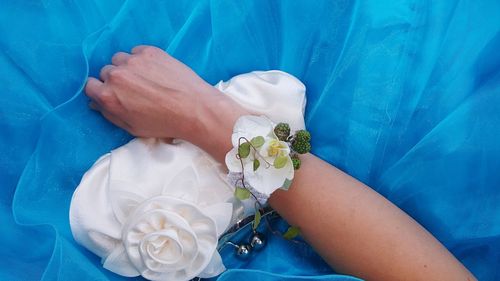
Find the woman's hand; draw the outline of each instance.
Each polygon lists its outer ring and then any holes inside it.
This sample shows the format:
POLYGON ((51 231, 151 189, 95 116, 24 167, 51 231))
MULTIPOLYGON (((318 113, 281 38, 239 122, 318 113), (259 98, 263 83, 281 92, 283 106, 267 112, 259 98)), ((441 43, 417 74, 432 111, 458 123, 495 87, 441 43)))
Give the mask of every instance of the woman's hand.
POLYGON ((225 154, 231 147, 230 138, 232 126, 238 117, 246 113, 244 109, 202 79, 188 67, 158 48, 150 46, 139 46, 132 49, 131 54, 119 52, 112 57, 112 64, 104 66, 100 73, 100 80, 90 76, 84 90, 91 101, 90 106, 101 113, 108 120, 137 137, 179 138, 192 142, 208 152, 218 160, 222 161, 225 154))
POLYGON ((217 95, 212 87, 194 73, 191 69, 156 47, 148 46, 138 46, 133 49, 131 54, 119 52, 112 57, 112 64, 104 66, 100 73, 100 80, 90 76, 84 91, 91 99, 90 107, 99 111, 110 121, 135 136, 167 138, 185 138, 200 125, 200 121, 204 114, 205 102, 210 102, 216 97, 210 98, 206 96, 217 95))

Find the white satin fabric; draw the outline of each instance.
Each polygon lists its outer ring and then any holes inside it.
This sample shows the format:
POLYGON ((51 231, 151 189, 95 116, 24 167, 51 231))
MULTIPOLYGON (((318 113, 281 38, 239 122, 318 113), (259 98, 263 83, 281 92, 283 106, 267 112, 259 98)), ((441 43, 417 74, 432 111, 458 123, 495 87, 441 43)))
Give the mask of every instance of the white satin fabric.
MULTIPOLYGON (((184 141, 176 141, 172 144, 165 143, 158 139, 136 139, 101 157, 83 177, 72 198, 69 217, 72 232, 76 241, 102 258, 103 266, 118 274, 131 277, 141 275, 150 280, 188 280, 196 276, 206 278, 218 275, 225 269, 220 256, 216 250, 218 237, 236 220, 250 211, 241 211, 233 195, 234 189, 226 182, 226 169, 198 147, 184 141)), ((275 122, 288 122, 293 130, 304 129, 305 87, 299 80, 281 71, 257 71, 237 76, 226 82, 219 82, 215 87, 254 113, 265 115, 275 122)))
POLYGON ((269 71, 256 71, 236 76, 226 82, 220 81, 215 87, 229 96, 238 103, 255 114, 264 115, 276 123, 283 122, 288 123, 293 131, 296 130, 305 129, 304 116, 304 112, 306 104, 305 87, 303 83, 293 76, 285 72, 274 70, 269 71))

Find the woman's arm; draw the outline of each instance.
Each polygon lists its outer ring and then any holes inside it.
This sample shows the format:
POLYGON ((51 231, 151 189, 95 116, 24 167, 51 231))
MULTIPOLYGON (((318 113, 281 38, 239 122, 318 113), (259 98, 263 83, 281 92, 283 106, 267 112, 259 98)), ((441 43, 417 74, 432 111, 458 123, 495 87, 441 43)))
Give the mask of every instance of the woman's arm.
MULTIPOLYGON (((289 191, 277 191, 270 197, 270 204, 290 223, 300 227, 303 236, 333 268, 340 272, 357 276, 369 280, 475 280, 471 273, 442 246, 437 240, 415 221, 383 197, 353 178, 311 154, 301 156, 302 165, 295 175, 294 182, 289 191)), ((140 46, 134 49, 131 54, 119 53, 113 57, 113 65, 104 67, 99 80, 90 77, 85 90, 92 100, 91 106, 101 112, 107 119, 137 136, 168 138, 172 137, 185 139, 197 145, 209 153, 216 159, 223 162, 225 153, 231 149, 232 127, 238 117, 248 112, 221 94, 184 65, 157 48, 140 46)))
MULTIPOLYGON (((313 247, 336 271, 356 276, 368 280, 438 280, 442 281, 475 280, 472 274, 438 241, 427 231, 409 216, 389 201, 362 183, 331 165, 311 154, 301 156, 302 166, 296 172, 293 183, 288 191, 279 190, 272 194, 270 201, 271 206, 291 224, 299 227, 303 236, 313 247)), ((232 146, 231 142, 232 126, 239 115, 246 114, 243 110, 238 114, 235 110, 236 106, 227 100, 227 105, 218 105, 226 110, 215 110, 208 106, 205 120, 208 130, 203 134, 191 137, 190 140, 213 155, 218 161, 223 161, 225 154, 232 146)))

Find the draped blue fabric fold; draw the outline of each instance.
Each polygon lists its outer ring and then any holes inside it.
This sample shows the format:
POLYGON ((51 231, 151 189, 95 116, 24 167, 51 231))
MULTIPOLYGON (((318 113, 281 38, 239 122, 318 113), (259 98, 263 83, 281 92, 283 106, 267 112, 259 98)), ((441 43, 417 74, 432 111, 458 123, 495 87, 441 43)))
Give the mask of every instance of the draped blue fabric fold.
MULTIPOLYGON (((0 6, 0 208, 0 280, 126 280, 103 269, 97 257, 75 243, 69 230, 68 214, 70 199, 83 174, 99 156, 127 142, 132 137, 89 109, 82 88, 88 75, 95 76, 116 51, 129 51, 135 45, 148 44, 160 47, 191 67, 206 80, 214 84, 238 74, 258 70, 280 69, 298 77, 307 86, 306 122, 313 136, 313 153, 367 184, 395 203, 429 230, 481 280, 500 280, 500 134, 500 2, 496 0, 470 1, 376 0, 360 1, 159 1, 120 0, 58 1, 53 0, 31 1, 3 0, 0 6)), ((223 256, 231 270, 220 276, 222 280, 286 280, 356 280, 352 277, 337 275, 308 247, 301 249, 271 236, 270 246, 251 262, 239 262, 229 253, 223 256)))

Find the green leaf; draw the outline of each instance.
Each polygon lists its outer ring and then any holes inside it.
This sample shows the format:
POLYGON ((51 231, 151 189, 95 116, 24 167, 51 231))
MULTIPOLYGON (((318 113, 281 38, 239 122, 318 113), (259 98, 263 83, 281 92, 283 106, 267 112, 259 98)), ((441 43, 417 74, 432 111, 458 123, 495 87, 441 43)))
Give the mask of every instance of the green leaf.
POLYGON ((235 197, 240 200, 244 200, 250 198, 251 193, 250 192, 250 191, 244 188, 236 187, 235 192, 235 197))
POLYGON ((288 157, 286 156, 277 156, 274 161, 274 164, 273 164, 276 169, 279 169, 285 167, 286 163, 287 165, 288 157))
POLYGON ((256 158, 253 162, 253 170, 256 171, 260 166, 260 161, 257 159, 256 158))
POLYGON ((294 226, 290 226, 287 231, 283 234, 283 238, 290 240, 293 239, 299 235, 300 235, 300 229, 298 227, 294 226))
POLYGON ((261 214, 259 209, 256 209, 255 214, 254 220, 252 226, 252 227, 255 231, 258 227, 261 221, 261 214))
POLYGON ((250 153, 250 143, 246 142, 243 143, 242 142, 238 148, 238 153, 241 158, 247 158, 250 153))
POLYGON ((288 190, 291 184, 292 184, 292 180, 289 179, 285 179, 285 180, 281 188, 281 189, 288 190))
POLYGON ((251 144, 256 148, 258 148, 262 146, 265 142, 264 137, 262 136, 258 136, 251 139, 251 144))

